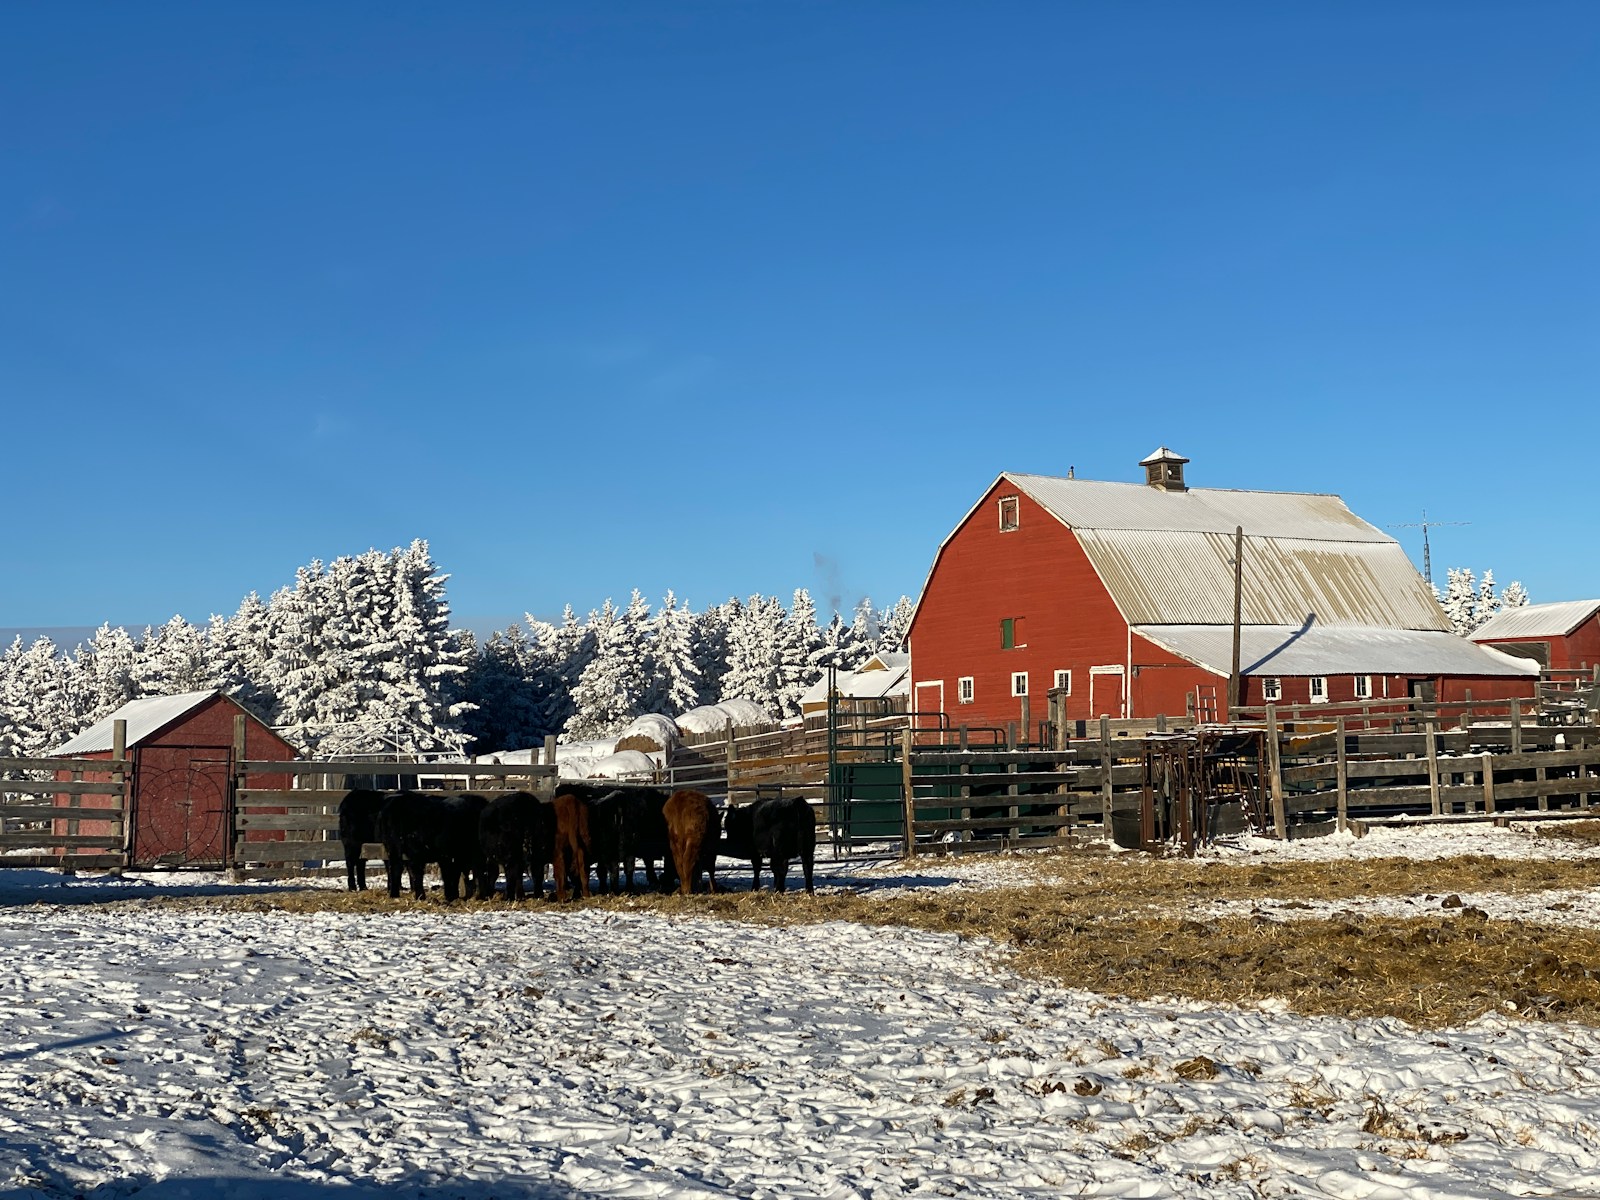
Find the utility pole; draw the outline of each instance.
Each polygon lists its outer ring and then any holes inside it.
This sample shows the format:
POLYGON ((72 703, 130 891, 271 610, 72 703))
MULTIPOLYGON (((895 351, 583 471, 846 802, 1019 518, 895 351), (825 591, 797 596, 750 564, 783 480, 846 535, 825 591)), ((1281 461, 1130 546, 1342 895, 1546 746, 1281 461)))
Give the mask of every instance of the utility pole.
POLYGON ((1423 531, 1424 553, 1424 574, 1431 588, 1433 584, 1431 569, 1431 553, 1428 534, 1429 528, 1443 526, 1465 526, 1471 522, 1453 521, 1430 521, 1427 517, 1426 510, 1422 509, 1422 521, 1415 523, 1390 524, 1388 528, 1419 528, 1423 531))
POLYGON ((1243 526, 1236 526, 1234 557, 1234 597, 1232 639, 1232 658, 1228 689, 1229 723, 1236 721, 1235 712, 1239 705, 1241 696, 1241 646, 1243 526))

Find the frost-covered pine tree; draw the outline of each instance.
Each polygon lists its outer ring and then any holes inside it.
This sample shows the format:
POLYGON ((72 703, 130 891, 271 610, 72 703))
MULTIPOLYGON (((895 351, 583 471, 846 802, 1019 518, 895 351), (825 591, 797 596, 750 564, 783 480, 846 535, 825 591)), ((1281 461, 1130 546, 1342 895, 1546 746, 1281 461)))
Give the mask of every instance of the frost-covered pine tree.
POLYGON ((1435 591, 1446 616, 1450 621, 1454 632, 1462 637, 1468 634, 1475 626, 1475 613, 1478 600, 1476 579, 1473 572, 1466 568, 1448 568, 1446 588, 1441 596, 1435 591))
POLYGON ((685 606, 680 607, 674 592, 669 589, 652 624, 652 647, 655 666, 653 691, 647 703, 646 710, 674 715, 701 704, 701 671, 696 661, 694 639, 695 623, 694 614, 685 606))
POLYGON ((82 694, 76 704, 83 726, 93 724, 138 696, 138 652, 133 639, 124 628, 102 624, 86 645, 80 646, 74 656, 81 670, 80 683, 82 694))
POLYGON ((692 634, 692 649, 694 662, 699 674, 699 705, 715 704, 723 695, 722 684, 728 670, 728 632, 730 625, 742 618, 743 606, 737 598, 731 598, 724 603, 712 606, 703 611, 693 623, 692 634))
POLYGON ((817 625, 815 605, 807 589, 801 588, 794 591, 790 611, 781 624, 778 639, 777 686, 778 712, 780 716, 793 716, 801 712, 800 697, 820 675, 814 658, 821 647, 822 637, 817 625))
POLYGON ((1473 630, 1491 618, 1500 610, 1501 601, 1495 590, 1495 581, 1492 569, 1485 569, 1478 591, 1477 600, 1473 614, 1473 630))
POLYGON ((1520 581, 1512 581, 1503 591, 1500 595, 1500 606, 1502 611, 1525 606, 1529 603, 1529 597, 1520 581))
POLYGON ((371 716, 389 724, 402 752, 461 751, 460 719, 472 708, 460 695, 461 681, 473 652, 461 633, 452 630, 445 585, 450 576, 437 570, 427 542, 419 539, 389 555, 387 603, 379 590, 370 597, 366 610, 373 623, 364 656, 375 668, 376 694, 366 709, 371 716))
POLYGON ((851 669, 855 666, 850 644, 850 628, 836 611, 829 622, 820 629, 818 644, 812 656, 813 679, 822 677, 830 667, 842 671, 851 669))
POLYGON ((783 607, 776 597, 752 595, 727 627, 728 669, 721 682, 719 700, 743 698, 754 702, 771 712, 780 711, 783 681, 780 667, 782 627, 785 616, 783 607))
POLYGON ((627 608, 619 613, 608 598, 602 610, 590 619, 595 635, 595 654, 584 670, 572 695, 576 710, 564 728, 568 739, 579 740, 608 737, 618 732, 643 711, 642 704, 649 691, 648 606, 636 589, 627 608))
POLYGON ((160 627, 147 627, 138 647, 135 684, 140 696, 173 695, 206 690, 218 685, 220 680, 204 633, 179 615, 175 615, 160 627))
POLYGON ((212 616, 207 632, 207 645, 216 685, 264 721, 273 722, 277 703, 267 684, 270 674, 268 663, 273 654, 267 605, 253 592, 244 598, 236 612, 230 617, 212 616))
POLYGON ((855 670, 876 652, 882 635, 882 623, 870 597, 863 597, 856 606, 844 645, 844 666, 848 669, 855 670))
POLYGON ((50 638, 41 637, 25 647, 18 636, 0 659, 0 757, 38 757, 79 732, 85 726, 72 676, 77 669, 75 660, 64 657, 50 638))
POLYGON ((883 619, 879 640, 875 650, 879 652, 896 652, 902 650, 902 643, 909 629, 914 609, 913 603, 908 596, 902 595, 893 607, 883 619))

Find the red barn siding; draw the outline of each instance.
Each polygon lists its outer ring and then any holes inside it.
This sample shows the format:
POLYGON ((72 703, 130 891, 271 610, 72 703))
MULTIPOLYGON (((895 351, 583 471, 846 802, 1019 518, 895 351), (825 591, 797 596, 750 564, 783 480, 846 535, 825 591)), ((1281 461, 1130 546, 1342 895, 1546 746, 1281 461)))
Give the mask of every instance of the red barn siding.
POLYGON ((1549 650, 1549 668, 1556 670, 1585 670, 1600 665, 1600 613, 1596 613, 1584 621, 1571 633, 1563 636, 1500 638, 1486 641, 1481 644, 1496 647, 1523 644, 1547 643, 1549 650))
POLYGON ((1022 701, 1011 694, 1013 672, 1027 672, 1032 719, 1041 721, 1047 714, 1047 695, 1056 670, 1072 671, 1072 690, 1066 715, 1070 719, 1090 718, 1090 667, 1127 664, 1129 629, 1072 532, 1026 495, 1019 495, 1019 528, 1005 533, 999 529, 998 498, 1019 494, 1011 484, 1000 481, 945 544, 919 604, 910 634, 913 680, 919 684, 942 681, 946 710, 953 724, 998 727, 1020 719, 1022 701), (1021 618, 1023 646, 1001 650, 1001 620, 1021 618), (974 678, 974 701, 966 705, 958 701, 958 680, 965 675, 974 678))

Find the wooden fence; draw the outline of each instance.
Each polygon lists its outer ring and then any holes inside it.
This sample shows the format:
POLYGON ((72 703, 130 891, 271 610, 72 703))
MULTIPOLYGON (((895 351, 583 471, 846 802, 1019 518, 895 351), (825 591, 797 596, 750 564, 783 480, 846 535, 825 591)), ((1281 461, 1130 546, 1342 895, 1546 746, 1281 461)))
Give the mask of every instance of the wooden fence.
POLYGON ((126 722, 114 722, 111 758, 0 758, 0 866, 75 869, 105 869, 125 866, 129 860, 131 770, 126 751, 126 722), (83 833, 85 824, 102 832, 83 833))

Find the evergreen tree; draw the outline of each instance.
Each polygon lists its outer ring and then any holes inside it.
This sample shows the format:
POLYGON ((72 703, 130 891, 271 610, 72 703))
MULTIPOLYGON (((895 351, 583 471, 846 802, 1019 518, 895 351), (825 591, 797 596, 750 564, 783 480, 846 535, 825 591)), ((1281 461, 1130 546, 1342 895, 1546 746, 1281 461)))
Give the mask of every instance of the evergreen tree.
POLYGON ((884 619, 878 643, 874 650, 878 652, 896 652, 902 650, 902 644, 909 629, 914 609, 913 603, 908 596, 902 595, 893 608, 884 619))
POLYGON ((564 727, 569 739, 582 740, 608 737, 618 732, 642 711, 641 704, 648 691, 648 668, 645 642, 649 609, 636 589, 628 608, 619 613, 608 598, 599 614, 592 614, 590 624, 595 636, 595 651, 572 692, 575 711, 564 727))
POLYGON ((51 639, 42 636, 25 648, 19 636, 0 659, 0 757, 39 757, 76 734, 85 725, 72 679, 75 662, 62 656, 51 639))
POLYGON ((84 647, 80 646, 75 656, 80 668, 81 695, 67 703, 77 710, 77 720, 86 728, 138 696, 138 656, 136 644, 124 628, 102 624, 84 647))
POLYGON ((855 670, 876 652, 882 635, 881 619, 869 597, 863 597, 854 610, 853 619, 843 644, 843 666, 848 669, 855 670))
POLYGON ((463 680, 463 697, 476 707, 463 717, 463 732, 473 740, 473 752, 481 754, 503 750, 529 748, 540 744, 546 734, 557 731, 544 721, 544 706, 537 682, 536 648, 518 623, 513 622, 505 631, 495 631, 477 652, 463 680))
POLYGON ((781 641, 785 611, 777 598, 752 595, 727 628, 728 668, 722 680, 719 700, 749 699, 771 712, 780 711, 783 682, 781 670, 781 641))
POLYGON ((777 711, 780 716, 794 716, 801 712, 800 698, 820 674, 815 660, 822 644, 822 637, 817 625, 815 605, 807 589, 801 588, 794 592, 790 611, 780 626, 777 651, 777 711))
POLYGON ((723 683, 729 667, 729 627, 743 618, 743 606, 737 598, 731 598, 724 603, 707 608, 693 623, 691 634, 692 653, 694 664, 699 673, 699 705, 715 704, 723 695, 723 683))
POLYGON ((1439 601, 1456 634, 1466 636, 1476 626, 1475 615, 1477 603, 1477 585, 1474 573, 1468 568, 1448 568, 1446 588, 1439 601))
POLYGON ((1512 581, 1500 595, 1500 606, 1503 611, 1524 606, 1529 603, 1529 598, 1522 584, 1518 581, 1512 581))
POLYGON ((176 614, 163 626, 146 629, 138 648, 135 685, 140 696, 174 695, 205 690, 218 686, 219 676, 204 633, 176 614))
POLYGON ((652 643, 655 666, 653 691, 646 705, 646 711, 677 714, 701 704, 702 676, 695 656, 694 633, 695 621, 692 613, 686 606, 681 608, 673 591, 669 590, 653 623, 652 643))

